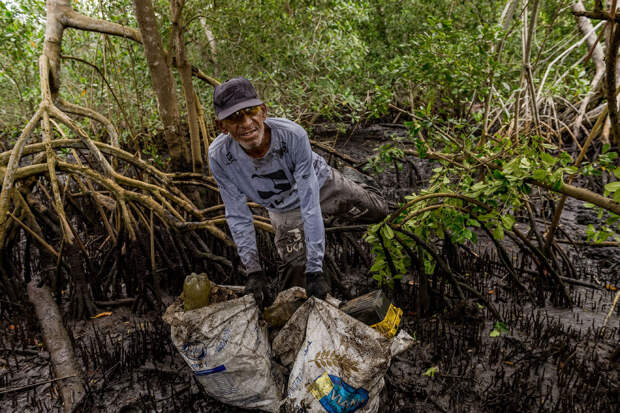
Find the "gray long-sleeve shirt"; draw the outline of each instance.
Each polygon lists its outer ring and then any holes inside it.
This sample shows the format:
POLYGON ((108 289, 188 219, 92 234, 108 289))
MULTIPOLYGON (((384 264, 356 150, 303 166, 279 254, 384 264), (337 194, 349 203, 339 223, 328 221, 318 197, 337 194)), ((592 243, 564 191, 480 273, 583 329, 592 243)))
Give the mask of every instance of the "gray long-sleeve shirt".
POLYGON ((237 142, 228 134, 220 134, 209 148, 210 168, 218 184, 221 196, 225 204, 226 218, 241 259, 248 273, 260 270, 260 265, 251 211, 247 205, 247 200, 253 201, 272 211, 284 212, 300 207, 303 220, 307 253, 306 272, 321 271, 325 245, 325 235, 321 212, 319 194, 320 188, 330 175, 330 168, 322 157, 312 151, 307 134, 301 126, 287 119, 275 118, 267 118, 265 122, 271 131, 271 144, 269 150, 262 158, 256 159, 249 157, 237 142))

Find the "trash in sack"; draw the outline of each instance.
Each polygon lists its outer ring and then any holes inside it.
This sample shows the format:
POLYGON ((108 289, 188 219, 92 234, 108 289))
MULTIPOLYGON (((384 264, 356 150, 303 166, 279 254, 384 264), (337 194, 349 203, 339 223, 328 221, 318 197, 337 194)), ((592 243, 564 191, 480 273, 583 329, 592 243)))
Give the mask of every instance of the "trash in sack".
MULTIPOLYGON (((325 301, 382 333, 388 338, 395 336, 401 321, 402 310, 394 306, 384 293, 380 290, 376 290, 343 303, 328 294, 325 301)), ((272 305, 264 310, 263 317, 271 327, 279 328, 283 326, 295 312, 306 300, 306 294, 304 289, 299 287, 293 287, 287 290, 280 292, 272 305)))
POLYGON ((163 317, 164 321, 171 325, 171 338, 173 343, 196 376, 207 394, 221 402, 240 407, 275 412, 279 411, 284 389, 284 378, 280 370, 271 362, 271 350, 266 326, 259 323, 259 310, 252 295, 247 295, 239 298, 230 290, 211 283, 210 298, 212 304, 188 311, 184 311, 184 304, 179 299, 167 309, 163 317))
POLYGON ((393 357, 408 349, 414 342, 413 337, 401 330, 394 338, 388 338, 379 331, 348 315, 337 308, 313 296, 295 312, 273 341, 273 352, 290 371, 286 398, 284 404, 286 411, 293 412, 376 412, 379 406, 380 394, 384 386, 384 378, 393 357))
POLYGON ((400 308, 394 306, 385 294, 380 290, 376 290, 353 299, 340 306, 340 310, 361 321, 380 332, 388 338, 393 338, 396 334, 401 321, 402 311, 400 308))
POLYGON ((279 293, 271 306, 266 308, 263 312, 263 317, 268 324, 272 327, 277 328, 284 326, 286 323, 299 307, 305 302, 307 298, 305 290, 300 287, 293 287, 279 293))

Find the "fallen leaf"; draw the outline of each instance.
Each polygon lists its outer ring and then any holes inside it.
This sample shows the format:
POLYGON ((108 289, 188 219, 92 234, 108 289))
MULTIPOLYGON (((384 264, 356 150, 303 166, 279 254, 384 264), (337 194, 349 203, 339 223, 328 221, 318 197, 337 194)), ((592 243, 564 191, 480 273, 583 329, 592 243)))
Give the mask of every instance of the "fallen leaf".
POLYGON ((491 295, 495 293, 495 290, 489 290, 488 293, 489 294, 491 295))
POLYGON ((607 290, 612 291, 616 291, 617 289, 617 287, 611 284, 607 283, 605 287, 607 290))
POLYGON ((91 317, 93 319, 104 317, 106 317, 112 315, 112 312, 103 312, 91 317))
POLYGON ((15 326, 11 324, 10 326, 9 324, 9 330, 13 331, 14 329, 15 331, 15 326))
POLYGON ((430 377, 434 377, 439 371, 439 370, 438 366, 433 366, 426 370, 427 371, 423 374, 426 376, 430 377))
POLYGON ((515 364, 511 361, 504 361, 504 364, 511 366, 512 366, 515 364))

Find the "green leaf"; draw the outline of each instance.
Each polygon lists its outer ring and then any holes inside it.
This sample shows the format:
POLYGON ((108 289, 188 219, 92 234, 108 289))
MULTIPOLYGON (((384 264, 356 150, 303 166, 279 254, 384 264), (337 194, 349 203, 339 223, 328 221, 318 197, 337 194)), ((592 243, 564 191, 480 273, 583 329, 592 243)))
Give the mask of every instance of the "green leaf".
POLYGON ((503 226, 499 225, 493 230, 493 235, 496 240, 503 240, 504 236, 503 226))
POLYGON ((616 181, 616 182, 609 183, 605 185, 605 193, 607 194, 609 193, 618 191, 620 188, 620 181, 616 181))
MULTIPOLYGON (((493 176, 497 179, 505 179, 505 177, 503 173, 498 170, 494 170, 493 172, 493 176)), ((507 170, 506 168, 503 170, 507 170)))
POLYGON ((382 259, 377 258, 373 264, 370 269, 370 272, 374 272, 372 273, 379 272, 385 265, 385 261, 382 259))
POLYGON ((529 169, 531 165, 529 161, 526 157, 523 157, 520 162, 520 167, 523 169, 529 169))
POLYGON ((613 171, 613 172, 616 177, 616 178, 620 179, 620 167, 619 167, 617 168, 613 171))
POLYGON ((505 323, 500 321, 497 321, 494 325, 494 329, 496 329, 501 332, 509 332, 509 331, 505 323))
POLYGON ((541 155, 542 160, 546 167, 547 166, 554 166, 557 162, 557 158, 550 154, 546 152, 543 152, 541 155))
POLYGON ((501 217, 502 223, 505 229, 510 230, 514 225, 516 221, 516 219, 511 215, 502 215, 501 217))
POLYGON ((439 370, 438 366, 433 366, 431 367, 425 371, 424 375, 430 377, 434 377, 439 371, 439 370))
POLYGON ((538 169, 533 172, 533 177, 535 180, 542 181, 548 176, 548 172, 546 170, 542 169, 538 169))
POLYGON ((394 237, 394 233, 390 226, 385 225, 383 226, 382 226, 380 231, 382 236, 386 238, 387 239, 393 239, 394 237))
POLYGON ((499 331, 495 329, 494 329, 490 332, 489 336, 495 338, 495 337, 499 337, 501 335, 500 331, 499 331))

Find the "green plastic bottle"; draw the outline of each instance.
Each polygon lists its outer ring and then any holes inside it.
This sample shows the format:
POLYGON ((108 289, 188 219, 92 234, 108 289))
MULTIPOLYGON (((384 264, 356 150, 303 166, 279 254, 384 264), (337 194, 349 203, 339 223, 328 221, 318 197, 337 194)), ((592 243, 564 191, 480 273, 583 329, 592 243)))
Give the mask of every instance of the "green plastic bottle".
POLYGON ((185 311, 192 310, 206 306, 209 304, 211 289, 211 283, 205 273, 198 274, 192 273, 185 278, 183 291, 184 299, 184 307, 185 311))

